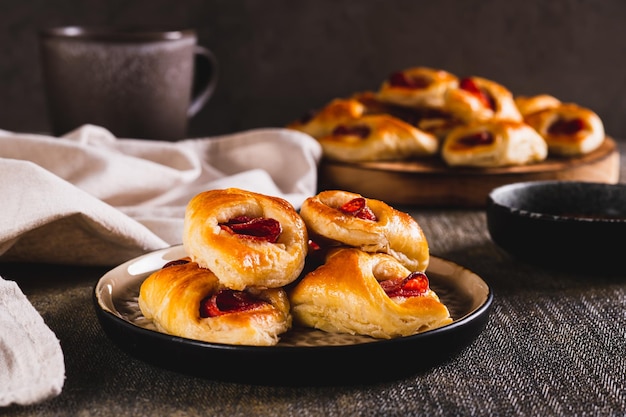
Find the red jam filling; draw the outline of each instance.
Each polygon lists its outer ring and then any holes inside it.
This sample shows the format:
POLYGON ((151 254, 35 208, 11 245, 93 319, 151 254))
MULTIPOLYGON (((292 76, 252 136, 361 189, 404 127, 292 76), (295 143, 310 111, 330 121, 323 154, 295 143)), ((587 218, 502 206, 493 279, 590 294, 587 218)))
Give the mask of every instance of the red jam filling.
POLYGON ((358 197, 349 201, 340 207, 340 211, 345 214, 364 220, 377 221, 377 217, 366 204, 366 199, 362 197, 358 197))
POLYGON ((240 236, 240 237, 257 240, 267 241, 271 243, 276 243, 283 229, 277 220, 269 218, 251 218, 247 216, 239 216, 229 220, 228 222, 219 224, 221 229, 240 236))
POLYGON ((401 87, 413 89, 422 89, 427 87, 431 84, 431 80, 429 78, 422 76, 410 76, 402 72, 395 72, 389 76, 388 81, 390 86, 397 87, 401 87))
POLYGON ((478 98, 482 103, 485 107, 495 111, 496 107, 495 101, 493 97, 485 90, 480 88, 473 79, 468 77, 460 80, 459 87, 464 90, 469 92, 478 98))
POLYGON ((186 264, 190 262, 188 259, 177 259, 179 260, 175 260, 167 262, 165 265, 163 265, 162 269, 178 265, 182 265, 186 264))
POLYGON ((381 281, 379 283, 385 292, 390 298, 395 297, 413 297, 423 295, 429 290, 429 281, 425 273, 419 272, 413 272, 408 277, 381 281))
POLYGON ((309 239, 308 242, 309 253, 310 252, 317 251, 321 250, 321 246, 313 240, 309 239))
POLYGON ((490 132, 486 131, 482 131, 474 134, 462 137, 458 139, 457 143, 468 147, 472 147, 484 145, 488 145, 494 143, 494 137, 490 132))
POLYGON ((333 130, 332 135, 341 136, 356 136, 362 139, 366 138, 370 135, 371 131, 370 127, 365 125, 360 125, 355 125, 350 126, 340 125, 333 130))
POLYGON ((250 310, 261 306, 268 303, 267 302, 256 298, 248 292, 228 289, 224 289, 211 296, 206 297, 200 301, 200 316, 203 318, 220 316, 226 314, 240 312, 250 310))
POLYGON ((585 126, 583 120, 577 118, 575 119, 560 119, 555 122, 549 127, 548 132, 550 134, 560 134, 571 135, 583 130, 585 126))

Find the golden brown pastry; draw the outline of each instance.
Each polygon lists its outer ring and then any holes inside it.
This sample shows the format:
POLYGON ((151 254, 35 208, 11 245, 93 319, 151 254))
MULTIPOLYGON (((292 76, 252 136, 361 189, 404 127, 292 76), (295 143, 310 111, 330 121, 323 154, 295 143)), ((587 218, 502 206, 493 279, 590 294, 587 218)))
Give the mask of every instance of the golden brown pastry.
POLYGON ((210 269, 218 278, 221 284, 231 289, 242 290, 250 286, 273 288, 281 287, 290 283, 298 277, 304 266, 308 244, 307 229, 302 219, 290 203, 283 199, 234 188, 204 191, 191 199, 186 208, 183 233, 183 245, 187 254, 202 267, 210 269))
POLYGON ((397 210, 378 200, 365 198, 359 194, 335 190, 327 190, 305 200, 299 212, 306 224, 312 240, 322 245, 345 245, 355 247, 367 252, 382 252, 392 255, 411 271, 425 271, 429 262, 429 247, 426 237, 417 222, 408 214, 397 210))
POLYGON ((527 164, 544 160, 547 156, 547 145, 543 138, 530 126, 522 122, 491 119, 492 120, 471 123, 467 125, 458 127, 451 131, 445 140, 442 149, 442 157, 448 166, 489 167, 497 167, 527 164))
POLYGON ((356 162, 394 160, 402 160, 414 157, 420 157, 437 154, 439 142, 435 136, 420 130, 401 120, 386 114, 373 114, 339 124, 329 135, 319 138, 325 157, 334 160, 346 162, 356 162))
POLYGON ((407 336, 446 325, 452 321, 445 305, 441 303, 436 293, 430 289, 427 276, 421 272, 411 272, 389 255, 380 253, 372 254, 353 248, 338 248, 330 253, 325 264, 306 275, 289 293, 295 323, 331 332, 355 334, 387 339, 403 336, 407 336))
POLYGON ((541 95, 529 96, 519 96, 515 97, 515 103, 518 109, 524 118, 531 114, 545 109, 558 107, 562 102, 557 98, 547 94, 539 94, 541 95))
POLYGON ((266 289, 250 288, 243 291, 231 290, 223 287, 216 276, 210 270, 199 267, 197 263, 184 259, 168 263, 161 269, 151 274, 141 285, 138 301, 140 309, 146 318, 151 320, 159 331, 173 335, 207 342, 242 345, 255 345, 262 346, 275 345, 279 339, 279 335, 287 331, 291 326, 292 320, 289 301, 286 292, 282 289, 266 289))
POLYGON ((554 107, 545 109, 531 114, 526 117, 526 122, 540 133, 547 143, 549 155, 570 156, 582 155, 597 149, 603 142, 605 138, 605 133, 602 121, 596 113, 588 109, 572 103, 567 103, 554 107))
POLYGON ((314 111, 295 121, 285 127, 306 133, 315 138, 319 138, 329 135, 335 128, 338 124, 354 120, 359 118, 366 112, 366 107, 361 101, 351 98, 338 98, 333 100, 318 111, 314 111))
POLYGON ((493 118, 521 121, 522 117, 515 103, 512 93, 506 88, 500 84, 484 78, 474 76, 461 79, 457 88, 447 89, 445 97, 445 109, 460 119, 469 122, 475 120, 485 120, 493 118))
POLYGON ((458 78, 454 75, 444 70, 425 67, 413 67, 393 73, 383 82, 378 92, 378 97, 381 101, 402 106, 413 107, 443 108, 444 103, 444 98, 447 90, 458 86, 458 78))

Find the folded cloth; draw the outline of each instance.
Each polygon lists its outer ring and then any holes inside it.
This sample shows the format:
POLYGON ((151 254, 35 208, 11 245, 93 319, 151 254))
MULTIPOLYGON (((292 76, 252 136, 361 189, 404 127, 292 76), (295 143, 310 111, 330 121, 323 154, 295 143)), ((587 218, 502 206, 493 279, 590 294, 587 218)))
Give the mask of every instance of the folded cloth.
POLYGON ((46 326, 42 318, 20 290, 15 282, 0 279, 0 370, 0 406, 6 406, 12 404, 27 405, 51 398, 59 394, 64 384, 65 370, 64 360, 60 344, 53 332, 46 326))
MULTIPOLYGON (((44 262, 64 264, 114 266, 146 252, 181 243, 185 206, 196 193, 211 189, 235 187, 284 198, 298 209, 305 198, 317 192, 317 164, 321 157, 321 147, 312 137, 292 130, 277 128, 258 129, 218 137, 189 139, 176 142, 116 138, 107 130, 97 126, 86 125, 60 138, 34 134, 16 133, 0 130, 0 195, 4 195, 0 220, 0 261, 44 262)), ((0 278, 0 404, 35 402, 60 392, 65 370, 57 361, 62 355, 60 344, 39 342, 52 336, 41 318, 18 320, 11 313, 30 309, 37 314, 20 291, 0 278), (19 365, 32 359, 37 369, 19 365)))

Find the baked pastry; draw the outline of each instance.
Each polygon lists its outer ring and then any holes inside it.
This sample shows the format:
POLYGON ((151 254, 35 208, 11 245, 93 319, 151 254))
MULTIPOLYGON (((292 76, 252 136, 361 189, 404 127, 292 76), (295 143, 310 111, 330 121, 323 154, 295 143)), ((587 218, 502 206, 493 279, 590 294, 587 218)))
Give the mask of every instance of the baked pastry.
POLYGON ((457 88, 451 88, 446 91, 445 100, 445 109, 456 117, 466 122, 477 120, 485 120, 493 118, 521 121, 522 117, 516 105, 512 94, 507 88, 496 82, 483 78, 474 76, 461 79, 457 88))
POLYGON ((322 147, 324 156, 333 160, 348 162, 380 161, 387 160, 402 160, 414 157, 422 157, 436 154, 439 147, 439 142, 435 136, 429 133, 422 131, 399 119, 385 114, 372 114, 338 124, 330 134, 318 139, 322 147))
POLYGON ((531 114, 545 109, 558 107, 561 103, 561 101, 555 97, 547 94, 539 94, 541 95, 527 96, 517 96, 514 100, 519 111, 524 118, 531 114))
POLYGON ((458 86, 458 78, 454 75, 444 70, 425 67, 414 67, 392 73, 381 85, 378 92, 378 97, 381 101, 402 106, 412 107, 443 108, 445 95, 447 90, 458 86))
POLYGON ((289 293, 294 323, 331 332, 355 334, 387 339, 403 336, 407 336, 446 325, 452 321, 448 309, 441 302, 435 292, 430 289, 427 276, 422 272, 411 272, 390 255, 379 253, 367 253, 355 248, 339 248, 332 251, 323 265, 306 275, 289 293))
POLYGON ((548 151, 547 144, 538 132, 525 123, 515 121, 490 119, 492 120, 474 122, 467 125, 458 127, 451 131, 444 141, 441 154, 446 164, 450 166, 486 167, 497 167, 527 164, 544 160, 547 156, 548 151))
POLYGON ((308 246, 308 236, 305 224, 292 205, 283 199, 234 188, 204 191, 193 197, 189 202, 186 209, 183 232, 183 245, 187 254, 202 267, 210 269, 218 278, 221 284, 231 289, 242 290, 250 286, 273 288, 281 287, 290 283, 298 277, 304 266, 308 246))
POLYGON ((605 138, 605 133, 602 121, 596 113, 588 109, 572 103, 566 103, 555 107, 545 109, 531 114, 526 117, 526 122, 540 133, 548 145, 548 151, 550 155, 569 156, 583 155, 597 149, 603 142, 605 138))
POLYGON ((301 118, 287 125, 286 127, 306 133, 315 138, 319 138, 329 135, 335 128, 338 124, 351 121, 359 118, 366 112, 366 107, 360 100, 351 98, 338 98, 333 100, 322 108, 316 111, 312 111, 301 118))
POLYGON ((279 339, 279 335, 290 329, 292 322, 289 300, 285 291, 281 288, 269 289, 249 288, 244 291, 238 291, 224 288, 213 272, 204 268, 187 258, 168 263, 163 268, 152 273, 141 285, 138 301, 140 309, 144 316, 152 321, 158 330, 168 334, 207 342, 243 345, 255 345, 262 346, 275 345, 279 339))
POLYGON ((427 240, 416 220, 406 213, 396 210, 382 201, 365 198, 359 194, 336 190, 327 190, 308 198, 303 202, 300 213, 306 224, 312 240, 322 246, 330 246, 344 245, 358 248, 367 252, 382 252, 393 256, 411 271, 425 271, 429 262, 429 248, 427 240))

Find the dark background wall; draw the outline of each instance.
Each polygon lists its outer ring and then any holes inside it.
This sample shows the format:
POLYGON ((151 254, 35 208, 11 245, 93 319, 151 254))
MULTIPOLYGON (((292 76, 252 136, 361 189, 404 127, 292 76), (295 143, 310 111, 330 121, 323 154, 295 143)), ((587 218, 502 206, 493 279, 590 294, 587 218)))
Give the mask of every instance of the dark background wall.
POLYGON ((0 0, 0 129, 31 132, 45 132, 49 129, 42 86, 37 45, 37 29, 57 25, 120 24, 160 24, 197 29, 201 43, 214 51, 221 65, 219 85, 210 103, 192 120, 189 136, 207 136, 266 126, 281 126, 334 97, 377 88, 384 78, 394 70, 421 65, 442 68, 459 75, 479 75, 500 82, 517 94, 549 93, 565 101, 573 101, 595 110, 603 119, 608 135, 626 139, 626 98, 626 3, 622 0, 441 0, 108 0, 0 0))

